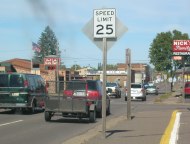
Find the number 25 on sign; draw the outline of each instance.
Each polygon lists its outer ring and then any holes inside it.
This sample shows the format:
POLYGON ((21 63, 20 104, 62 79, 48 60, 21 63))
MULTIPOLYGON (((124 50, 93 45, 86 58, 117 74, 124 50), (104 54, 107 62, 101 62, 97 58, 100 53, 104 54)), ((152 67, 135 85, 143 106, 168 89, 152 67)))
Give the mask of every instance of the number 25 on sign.
POLYGON ((115 20, 116 10, 114 9, 97 9, 99 10, 94 10, 94 38, 115 38, 116 33, 115 30, 115 20))

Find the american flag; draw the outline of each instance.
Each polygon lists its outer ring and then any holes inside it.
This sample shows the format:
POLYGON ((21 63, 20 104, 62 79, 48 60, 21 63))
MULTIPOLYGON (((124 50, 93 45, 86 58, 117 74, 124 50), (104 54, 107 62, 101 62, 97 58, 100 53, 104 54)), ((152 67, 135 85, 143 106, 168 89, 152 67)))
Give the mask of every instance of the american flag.
POLYGON ((32 49, 37 52, 41 52, 41 49, 36 43, 32 42, 32 49))

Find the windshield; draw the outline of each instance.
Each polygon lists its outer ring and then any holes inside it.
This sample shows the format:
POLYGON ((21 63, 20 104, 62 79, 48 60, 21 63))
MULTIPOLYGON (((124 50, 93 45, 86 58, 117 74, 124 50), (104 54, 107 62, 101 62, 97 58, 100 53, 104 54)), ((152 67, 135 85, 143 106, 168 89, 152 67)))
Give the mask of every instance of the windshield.
POLYGON ((155 90, 156 86, 148 86, 148 88, 154 88, 155 90))
POLYGON ((133 84, 132 83, 131 88, 141 88, 141 85, 139 84, 133 84))
POLYGON ((85 90, 86 88, 86 83, 85 82, 73 81, 71 82, 67 82, 66 85, 66 89, 69 90, 85 90))
POLYGON ((20 75, 10 75, 10 87, 24 87, 24 81, 22 76, 20 75))
POLYGON ((115 83, 107 83, 106 86, 109 87, 116 87, 118 85, 115 83))
POLYGON ((8 75, 0 75, 0 87, 8 87, 8 75))
POLYGON ((71 81, 73 82, 68 82, 67 84, 67 88, 65 89, 72 90, 86 90, 86 88, 88 88, 88 90, 96 90, 97 89, 96 86, 96 82, 92 81, 86 81, 88 82, 82 81, 71 81), (86 86, 87 83, 87 87, 86 86))

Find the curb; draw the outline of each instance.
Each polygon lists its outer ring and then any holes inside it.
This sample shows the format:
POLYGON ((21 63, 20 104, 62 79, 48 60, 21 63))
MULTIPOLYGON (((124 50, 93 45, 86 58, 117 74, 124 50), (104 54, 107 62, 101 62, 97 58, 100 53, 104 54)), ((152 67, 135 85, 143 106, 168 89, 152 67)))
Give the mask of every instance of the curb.
MULTIPOLYGON (((80 144, 84 144, 86 143, 91 139, 96 136, 101 134, 102 130, 102 124, 98 125, 84 133, 80 135, 77 135, 77 136, 65 141, 66 142, 61 143, 64 144, 73 144, 75 143, 80 144)), ((112 127, 113 127, 119 123, 125 120, 127 120, 127 117, 125 116, 118 116, 120 117, 115 117, 107 121, 107 123, 106 128, 109 129, 112 127)))

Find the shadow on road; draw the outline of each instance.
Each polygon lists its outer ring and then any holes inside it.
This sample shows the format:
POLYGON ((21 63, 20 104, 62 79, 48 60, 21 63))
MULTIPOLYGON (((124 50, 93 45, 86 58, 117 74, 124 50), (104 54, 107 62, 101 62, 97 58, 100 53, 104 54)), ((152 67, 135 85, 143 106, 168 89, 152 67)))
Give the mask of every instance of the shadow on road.
POLYGON ((132 131, 134 130, 110 130, 105 132, 110 133, 105 137, 109 137, 117 133, 123 133, 132 131))

